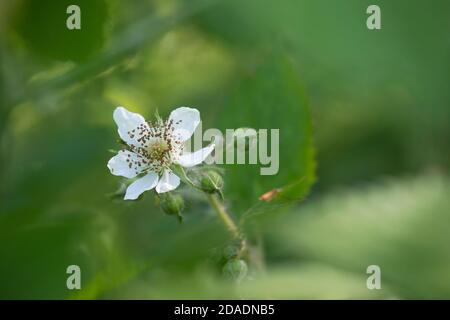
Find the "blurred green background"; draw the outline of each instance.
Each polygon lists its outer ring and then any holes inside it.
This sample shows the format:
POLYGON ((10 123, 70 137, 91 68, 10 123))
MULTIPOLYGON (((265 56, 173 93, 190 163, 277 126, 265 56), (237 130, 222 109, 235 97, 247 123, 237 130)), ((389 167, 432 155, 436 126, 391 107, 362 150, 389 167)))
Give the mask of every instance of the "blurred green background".
POLYGON ((445 0, 376 0, 285 0, 209 1, 153 0, 126 1, 114 0, 3 0, 0 9, 0 298, 39 299, 199 298, 376 299, 450 298, 450 183, 449 179, 450 139, 450 3, 445 0), (122 179, 111 175, 106 166, 112 148, 118 150, 116 127, 111 114, 118 104, 151 118, 156 109, 165 116, 178 105, 196 106, 202 113, 203 128, 280 128, 280 174, 262 177, 257 166, 224 166, 226 203, 236 218, 245 218, 244 229, 261 254, 262 266, 250 266, 250 275, 237 286, 221 276, 221 253, 229 237, 201 195, 182 188, 187 204, 184 224, 161 212, 150 192, 141 201, 125 202, 112 196, 121 187, 122 179), (258 195, 281 186, 289 186, 285 203, 258 204, 258 195), (82 269, 82 289, 71 291, 66 288, 66 268, 73 263, 82 269), (366 289, 366 267, 373 264, 381 266, 382 290, 366 289), (366 9, 371 3, 381 6, 382 30, 368 31, 366 9), (67 5, 78 4, 81 9, 81 30, 66 29, 67 5))

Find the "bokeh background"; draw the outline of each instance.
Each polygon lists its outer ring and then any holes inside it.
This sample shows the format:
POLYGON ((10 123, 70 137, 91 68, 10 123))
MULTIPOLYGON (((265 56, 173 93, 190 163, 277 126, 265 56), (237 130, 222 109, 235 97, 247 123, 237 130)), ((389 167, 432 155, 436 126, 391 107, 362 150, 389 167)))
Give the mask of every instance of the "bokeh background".
POLYGON ((450 298, 450 183, 448 174, 450 154, 450 3, 445 0, 376 0, 285 0, 209 1, 153 0, 126 1, 112 0, 2 0, 0 10, 0 299, 131 299, 189 298, 382 299, 450 298), (251 265, 248 277, 237 285, 221 275, 221 254, 229 236, 200 194, 181 188, 186 204, 183 223, 161 211, 150 192, 139 202, 120 201, 124 181, 110 174, 105 164, 119 147, 112 112, 118 104, 151 118, 156 110, 165 117, 175 106, 195 106, 202 112, 203 128, 280 128, 280 173, 273 177, 261 177, 257 166, 225 166, 225 194, 228 208, 243 225, 251 242, 258 248, 260 265, 251 265), (75 263, 82 269, 82 290, 71 291, 66 288, 66 268, 75 263), (366 289, 366 267, 373 264, 381 266, 382 290, 366 289), (81 31, 66 30, 67 5, 76 3, 81 9, 81 31), (371 3, 381 6, 382 30, 368 31, 366 9, 371 3), (286 186, 286 202, 260 203, 257 196, 272 189, 286 186))

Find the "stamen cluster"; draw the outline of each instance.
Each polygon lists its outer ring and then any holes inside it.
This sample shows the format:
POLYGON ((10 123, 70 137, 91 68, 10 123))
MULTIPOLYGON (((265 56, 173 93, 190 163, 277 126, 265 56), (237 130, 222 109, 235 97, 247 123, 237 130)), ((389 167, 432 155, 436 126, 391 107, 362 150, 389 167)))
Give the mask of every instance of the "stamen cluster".
MULTIPOLYGON (((177 160, 183 151, 183 143, 180 138, 174 134, 173 120, 162 121, 160 118, 155 122, 146 122, 147 125, 142 124, 127 133, 130 138, 138 142, 137 144, 129 144, 130 150, 139 156, 134 159, 128 153, 127 160, 128 166, 136 171, 136 174, 140 172, 149 170, 160 174, 164 169, 168 169, 173 162, 177 160)), ((182 123, 180 119, 176 124, 182 123)))

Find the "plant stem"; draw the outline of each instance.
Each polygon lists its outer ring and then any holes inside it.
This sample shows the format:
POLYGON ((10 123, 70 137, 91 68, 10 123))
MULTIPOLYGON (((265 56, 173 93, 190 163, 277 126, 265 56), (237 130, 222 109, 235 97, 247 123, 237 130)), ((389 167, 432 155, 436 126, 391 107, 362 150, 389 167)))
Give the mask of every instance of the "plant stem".
MULTIPOLYGON (((240 240, 241 243, 240 254, 246 249, 246 243, 245 238, 243 238, 238 228, 233 220, 226 210, 225 207, 221 201, 223 199, 223 195, 219 188, 217 188, 220 200, 216 194, 205 193, 211 205, 216 212, 223 223, 231 234, 234 239, 240 240)), ((183 181, 191 186, 196 189, 203 191, 201 187, 197 186, 188 176, 184 168, 178 165, 172 168, 180 175, 180 177, 183 181)))
POLYGON ((207 196, 210 203, 214 209, 217 213, 219 217, 233 237, 237 239, 241 237, 240 236, 239 230, 235 223, 227 212, 223 204, 218 198, 215 194, 208 194, 207 196))

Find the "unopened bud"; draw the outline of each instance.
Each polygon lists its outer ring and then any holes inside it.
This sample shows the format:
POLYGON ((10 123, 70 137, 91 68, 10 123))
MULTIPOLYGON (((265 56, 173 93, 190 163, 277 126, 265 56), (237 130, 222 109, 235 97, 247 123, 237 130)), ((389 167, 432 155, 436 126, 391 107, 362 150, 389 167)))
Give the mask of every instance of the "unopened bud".
POLYGON ((223 180, 220 174, 215 171, 211 170, 202 174, 201 179, 200 177, 200 182, 202 190, 208 193, 213 193, 219 191, 220 191, 223 186, 223 180))
POLYGON ((224 266, 222 271, 223 271, 224 276, 231 280, 238 282, 240 282, 247 276, 248 268, 248 267, 245 261, 240 259, 230 259, 224 266))
POLYGON ((224 258, 228 260, 231 259, 236 258, 239 254, 241 250, 239 249, 241 248, 236 245, 227 245, 223 250, 223 254, 224 258))
POLYGON ((181 218, 181 211, 183 210, 184 206, 184 201, 183 199, 179 194, 175 194, 171 192, 167 192, 159 195, 161 209, 167 214, 170 215, 177 215, 181 218))

